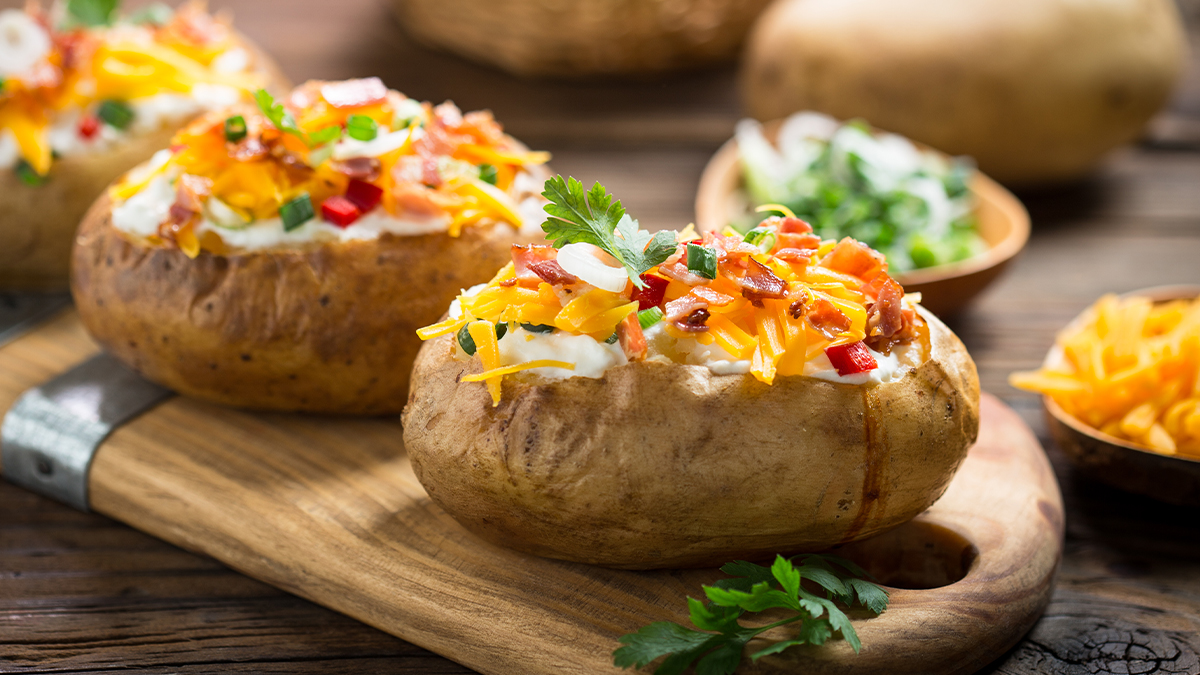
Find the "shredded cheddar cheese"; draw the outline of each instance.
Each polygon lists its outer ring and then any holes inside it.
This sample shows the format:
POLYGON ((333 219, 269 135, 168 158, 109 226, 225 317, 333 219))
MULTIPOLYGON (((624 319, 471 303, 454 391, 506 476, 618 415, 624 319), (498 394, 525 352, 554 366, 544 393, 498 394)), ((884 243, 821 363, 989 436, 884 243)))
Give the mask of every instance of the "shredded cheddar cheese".
POLYGON ((1200 300, 1177 300, 1156 304, 1146 297, 1120 298, 1107 294, 1057 337, 1056 352, 1061 358, 1052 358, 1038 371, 1013 373, 1009 378, 1012 386, 1045 394, 1071 415, 1106 434, 1169 455, 1179 454, 1200 458, 1200 300))

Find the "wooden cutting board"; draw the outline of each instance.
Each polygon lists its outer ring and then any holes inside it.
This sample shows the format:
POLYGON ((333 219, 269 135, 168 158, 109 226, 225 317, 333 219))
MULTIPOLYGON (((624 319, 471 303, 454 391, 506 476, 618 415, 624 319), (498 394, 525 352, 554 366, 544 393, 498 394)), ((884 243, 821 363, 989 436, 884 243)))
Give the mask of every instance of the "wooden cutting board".
MULTIPOLYGON (((176 397, 127 424, 106 440, 93 462, 89 486, 93 509, 179 546, 214 557, 249 575, 358 619, 487 674, 612 673, 611 654, 620 636, 656 619, 687 623, 685 597, 701 595, 700 586, 723 576, 716 570, 638 572, 616 571, 525 556, 475 539, 429 501, 404 454, 399 421, 243 413, 176 397)), ((1034 436, 1012 411, 990 395, 983 396, 980 438, 944 497, 917 519, 885 535, 841 549, 895 587, 890 609, 879 617, 855 619, 864 649, 857 655, 840 639, 743 664, 743 673, 970 673, 1002 654, 1028 630, 1047 604, 1061 552, 1063 518, 1061 498, 1052 471, 1034 436)), ((0 411, 6 411, 21 393, 80 362, 97 351, 70 309, 36 330, 0 349, 0 411)))

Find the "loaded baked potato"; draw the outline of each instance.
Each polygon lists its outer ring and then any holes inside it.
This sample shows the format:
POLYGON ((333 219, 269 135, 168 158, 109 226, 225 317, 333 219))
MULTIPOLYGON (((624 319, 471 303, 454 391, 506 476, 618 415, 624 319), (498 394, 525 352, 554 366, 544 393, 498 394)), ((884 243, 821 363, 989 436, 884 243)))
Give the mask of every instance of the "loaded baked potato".
MULTIPOLYGON (((32 5, 26 10, 0 10, 0 183, 0 288, 66 288, 73 233, 90 204, 119 176, 167 145, 174 131, 200 113, 247 99, 259 87, 285 92, 290 86, 272 61, 231 29, 226 20, 212 17, 198 4, 187 4, 173 12, 153 12, 103 25, 78 28, 80 21, 106 23, 110 16, 52 16, 32 5)), ((97 3, 63 3, 67 8, 93 6, 97 3)))
POLYGON ((420 343, 413 331, 437 318, 461 289, 491 278, 530 217, 540 223, 542 153, 533 153, 505 134, 489 112, 462 113, 450 102, 435 107, 409 99, 374 79, 308 83, 294 90, 282 105, 260 90, 257 108, 247 104, 205 115, 178 133, 168 149, 127 175, 93 206, 80 227, 73 256, 72 290, 84 327, 110 352, 151 380, 190 396, 245 408, 364 414, 399 413, 405 402, 409 372, 420 343))
POLYGON ((798 218, 769 218, 746 235, 643 233, 600 189, 554 179, 546 184, 552 218, 543 226, 557 246, 514 247, 513 260, 491 282, 461 294, 444 320, 425 329, 403 418, 405 443, 418 477, 433 500, 470 530, 494 542, 540 556, 633 569, 719 564, 738 557, 817 550, 871 536, 915 517, 942 494, 978 433, 977 371, 960 341, 891 279, 882 256, 854 240, 822 241, 798 218))

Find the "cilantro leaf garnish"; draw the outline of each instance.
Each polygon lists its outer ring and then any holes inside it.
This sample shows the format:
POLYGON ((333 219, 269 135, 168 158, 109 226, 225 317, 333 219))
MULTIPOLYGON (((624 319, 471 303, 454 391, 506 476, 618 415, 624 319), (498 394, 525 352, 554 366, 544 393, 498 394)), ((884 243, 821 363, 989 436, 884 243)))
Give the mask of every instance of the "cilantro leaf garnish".
POLYGON ((703 587, 708 603, 688 597, 690 620, 697 630, 667 621, 655 622, 618 639, 623 646, 613 651, 614 665, 622 668, 643 667, 664 656, 654 675, 678 675, 694 663, 697 675, 730 675, 736 670, 747 642, 760 634, 780 626, 800 622, 799 628, 793 637, 772 644, 751 654, 752 661, 803 644, 821 645, 839 632, 857 654, 862 645, 848 617, 838 603, 850 607, 858 605, 877 615, 886 609, 889 595, 882 587, 861 578, 870 575, 853 563, 835 556, 798 555, 799 566, 789 559, 778 555, 770 568, 743 561, 728 563, 720 569, 731 577, 703 587), (744 627, 739 620, 744 614, 761 612, 769 609, 790 609, 794 615, 760 627, 744 627), (824 589, 824 597, 803 587, 804 580, 824 589))
POLYGON ((298 127, 293 116, 264 89, 260 89, 255 92, 255 100, 261 112, 279 131, 293 135, 305 143, 310 149, 337 139, 341 134, 341 126, 334 125, 324 128, 310 134, 298 127))
POLYGON ((638 228, 638 222, 627 215, 621 202, 613 198, 598 181, 585 193, 582 183, 576 179, 555 176, 546 181, 543 195, 551 202, 543 207, 550 216, 541 226, 557 249, 571 243, 589 243, 599 247, 619 261, 636 287, 641 288, 646 286, 639 276, 656 265, 660 264, 677 249, 673 233, 662 231, 652 234, 638 228))

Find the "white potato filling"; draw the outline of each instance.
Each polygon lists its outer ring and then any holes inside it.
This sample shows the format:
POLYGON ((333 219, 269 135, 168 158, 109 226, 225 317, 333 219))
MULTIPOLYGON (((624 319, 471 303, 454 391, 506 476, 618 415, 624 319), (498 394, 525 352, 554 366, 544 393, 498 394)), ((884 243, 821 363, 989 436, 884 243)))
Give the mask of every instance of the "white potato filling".
MULTIPOLYGON (((607 369, 628 362, 619 344, 605 344, 585 335, 577 335, 557 330, 551 333, 534 333, 519 328, 509 331, 498 342, 502 366, 516 365, 534 360, 549 359, 575 364, 575 370, 556 368, 537 368, 524 371, 550 379, 563 379, 574 376, 600 378, 607 369)), ((804 375, 832 382, 857 385, 895 382, 925 361, 924 349, 918 341, 896 346, 886 355, 868 348, 877 365, 874 370, 850 375, 840 375, 824 353, 805 364, 804 375)), ((677 362, 706 367, 715 375, 750 374, 751 360, 737 359, 716 344, 704 345, 693 339, 676 339, 665 332, 663 323, 659 322, 644 332, 652 357, 660 354, 677 362)), ((462 312, 458 299, 452 302, 448 314, 450 318, 461 316, 462 312)), ((485 283, 463 291, 468 298, 486 288, 485 283)), ((455 343, 456 357, 463 361, 471 358, 455 343)))

